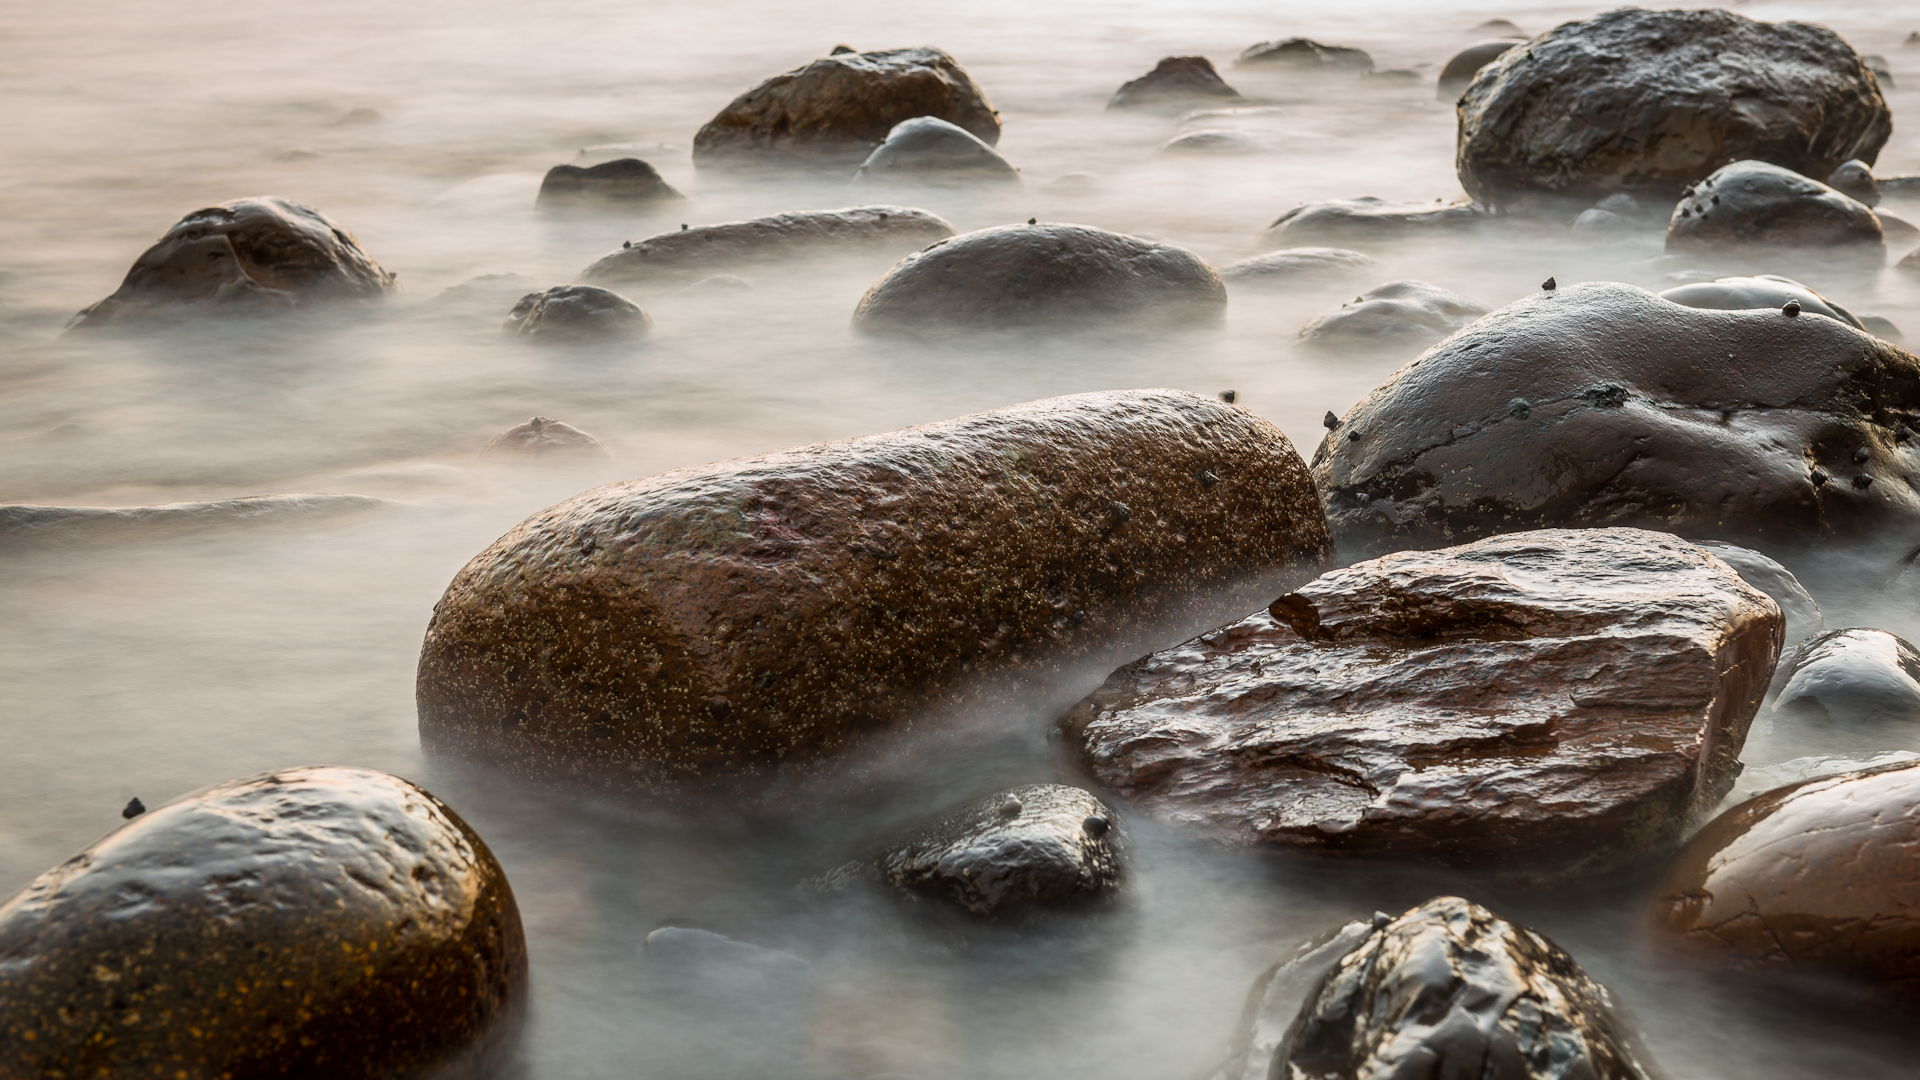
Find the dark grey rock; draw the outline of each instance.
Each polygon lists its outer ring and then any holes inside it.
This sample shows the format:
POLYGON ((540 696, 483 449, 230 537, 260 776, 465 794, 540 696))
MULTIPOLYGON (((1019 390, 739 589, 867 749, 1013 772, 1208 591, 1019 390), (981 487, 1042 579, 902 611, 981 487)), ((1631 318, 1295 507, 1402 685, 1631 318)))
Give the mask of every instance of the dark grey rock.
POLYGON ((1020 183, 1019 172, 986 143, 968 131, 936 116, 909 118, 895 126, 856 172, 853 183, 856 187, 904 183, 1020 183))
POLYGON ((1855 158, 1839 165, 1825 180, 1828 186, 1870 207, 1877 206, 1880 198, 1878 185, 1867 163, 1855 158))
POLYGON ((1447 61, 1438 78, 1437 97, 1443 101, 1456 101, 1464 92, 1480 70, 1522 42, 1511 39, 1491 39, 1478 42, 1465 48, 1447 61))
POLYGON ((623 158, 584 168, 569 164, 554 166, 545 176, 536 201, 541 205, 574 205, 598 203, 621 205, 672 203, 684 200, 684 196, 664 180, 652 165, 636 158, 623 158))
POLYGON ((1375 266, 1375 260, 1361 252, 1331 247, 1299 247, 1270 252, 1220 267, 1218 273, 1223 280, 1237 286, 1267 286, 1310 285, 1350 276, 1375 266))
POLYGON ((928 211, 893 205, 871 205, 841 209, 787 213, 762 218, 705 226, 664 233, 610 252, 583 271, 579 280, 592 283, 678 286, 748 267, 829 258, 889 261, 955 234, 951 224, 928 211))
POLYGON ((1274 42, 1263 42, 1247 48, 1236 60, 1234 66, 1302 74, 1350 73, 1358 74, 1371 73, 1374 69, 1374 61, 1368 53, 1356 48, 1326 45, 1304 38, 1296 37, 1274 42))
POLYGON ((1920 651, 1903 639, 1882 630, 1856 627, 1826 631, 1807 640, 1794 653, 1782 688, 1774 704, 1775 712, 1851 726, 1890 722, 1920 723, 1920 651))
POLYGON ((1423 282, 1403 279, 1377 286, 1336 310, 1319 315, 1304 326, 1299 335, 1303 341, 1322 346, 1383 343, 1430 345, 1491 311, 1488 306, 1472 298, 1423 282))
POLYGON ((606 341, 628 339, 644 333, 652 327, 651 319, 637 304, 609 290, 586 285, 564 285, 524 296, 509 313, 503 328, 508 332, 545 343, 606 341))
POLYGON ((595 437, 573 426, 541 416, 535 416, 525 423, 509 429, 492 438, 481 450, 481 456, 502 458, 607 457, 609 452, 595 437))
POLYGON ((1203 56, 1170 56, 1161 59, 1152 71, 1122 85, 1108 102, 1107 109, 1142 109, 1181 110, 1229 101, 1244 101, 1240 94, 1223 80, 1210 60, 1203 56))
POLYGON ((1008 916, 1029 907, 1068 906, 1111 898, 1120 888, 1125 835, 1115 814, 1097 798, 1083 789, 1054 784, 1035 784, 997 793, 961 808, 878 858, 875 865, 882 880, 902 893, 953 902, 977 917, 1008 916))
POLYGON ((1659 293, 1661 298, 1693 308, 1719 310, 1781 310, 1789 300, 1799 302, 1801 312, 1823 315, 1864 330, 1864 324, 1850 312, 1797 281, 1776 275, 1759 275, 1747 277, 1732 277, 1680 285, 1659 293))
POLYGON ((1764 161, 1746 160, 1726 165, 1690 189, 1674 208, 1667 230, 1666 249, 1669 253, 1716 250, 1830 248, 1857 249, 1863 258, 1884 258, 1885 242, 1881 222, 1869 207, 1817 181, 1764 161))
POLYGON ((1328 201, 1302 205, 1284 213, 1263 231, 1262 240, 1273 245, 1389 243, 1422 236, 1451 235, 1478 227, 1489 218, 1483 210, 1468 204, 1435 205, 1419 204, 1390 204, 1372 196, 1357 199, 1328 201))

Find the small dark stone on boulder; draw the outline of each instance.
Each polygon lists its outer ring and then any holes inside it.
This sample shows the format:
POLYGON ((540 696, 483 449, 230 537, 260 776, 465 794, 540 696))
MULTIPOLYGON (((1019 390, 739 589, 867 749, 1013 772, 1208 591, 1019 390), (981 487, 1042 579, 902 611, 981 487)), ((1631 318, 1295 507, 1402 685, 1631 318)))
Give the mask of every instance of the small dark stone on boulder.
POLYGON ((645 333, 652 325, 651 319, 637 304, 609 290, 588 285, 562 285, 523 297, 510 312, 503 327, 506 331, 545 343, 605 341, 628 339, 645 333))
POLYGON ((133 797, 123 809, 121 816, 125 819, 130 820, 145 813, 147 809, 138 797, 133 797))
POLYGON ((624 158, 584 168, 569 164, 554 166, 545 176, 536 201, 542 205, 593 203, 634 204, 682 201, 685 197, 664 180, 653 166, 639 159, 624 158))
POLYGON ((1763 161, 1737 161, 1716 171, 1677 203, 1667 229, 1667 253, 1736 249, 1859 248, 1864 257, 1883 258, 1886 243, 1880 220, 1869 207, 1817 181, 1763 161))
POLYGON ((1221 78, 1211 61, 1203 56, 1169 56, 1161 59, 1152 71, 1121 86, 1108 103, 1108 110, 1136 108, 1146 109, 1181 110, 1224 101, 1241 101, 1243 96, 1221 78))

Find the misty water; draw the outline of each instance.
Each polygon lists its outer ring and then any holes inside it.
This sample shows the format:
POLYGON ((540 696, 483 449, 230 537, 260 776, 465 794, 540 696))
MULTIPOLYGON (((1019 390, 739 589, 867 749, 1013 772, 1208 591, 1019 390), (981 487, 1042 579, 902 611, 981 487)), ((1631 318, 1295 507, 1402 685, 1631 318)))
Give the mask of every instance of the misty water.
MULTIPOLYGON (((1452 108, 1433 89, 1438 67, 1495 16, 1535 33, 1603 6, 1487 7, 1387 0, 1316 6, 1217 2, 866 5, 399 2, 141 4, 87 0, 5 9, 0 172, 0 503, 125 506, 289 492, 346 492, 394 499, 391 510, 332 521, 0 552, 0 897, 112 828, 132 795, 152 806, 219 780, 307 762, 373 767, 420 781, 474 825, 505 865, 528 928, 534 1001, 518 1073, 539 1080, 612 1077, 1201 1078, 1225 1051, 1253 977, 1299 942, 1343 920, 1457 891, 1548 933, 1614 989, 1671 1077, 1913 1076, 1915 1042, 1873 1015, 1751 996, 1662 966, 1636 935, 1644 880, 1545 895, 1442 875, 1280 859, 1202 845, 1121 811, 1134 840, 1130 889, 1114 910, 1020 930, 975 927, 866 897, 828 898, 793 888, 929 813, 1010 784, 1064 777, 1050 722, 1106 672, 1040 690, 1023 713, 972 718, 962 748, 903 761, 856 796, 772 812, 690 815, 523 786, 419 750, 413 700, 414 667, 432 603, 466 560, 529 513, 599 483, 1081 391, 1160 386, 1237 394, 1311 455, 1326 410, 1342 413, 1418 349, 1324 353, 1296 344, 1300 325, 1376 283, 1416 277, 1499 306, 1557 281, 1622 280, 1658 290, 1705 269, 1784 274, 1920 335, 1920 275, 1839 273, 1778 260, 1709 268, 1660 259, 1660 231, 1584 240, 1561 228, 1373 249, 1374 270, 1271 293, 1237 291, 1218 331, 909 346, 857 338, 848 316, 883 264, 750 272, 751 291, 701 295, 626 288, 657 324, 641 344, 537 349, 498 330, 520 287, 562 284, 621 242, 692 224, 881 200, 820 179, 696 175, 688 151, 697 127, 747 86, 847 44, 861 50, 932 44, 953 53, 1002 113, 1001 152, 1024 172, 1024 191, 980 198, 950 192, 913 200, 966 229, 1039 217, 1159 237, 1222 265, 1260 252, 1259 229, 1301 201, 1369 195, 1425 203, 1458 201, 1452 108), (188 210, 261 193, 316 205, 351 231, 405 290, 390 304, 292 319, 61 338, 66 319, 115 288, 135 256, 188 210), (546 168, 644 157, 691 199, 658 213, 542 213, 533 200, 546 168), (1106 97, 1167 54, 1208 54, 1259 107, 1197 118, 1105 114, 1106 97), (1297 35, 1359 48, 1418 79, 1285 80, 1226 68, 1248 44, 1297 35), (613 451, 599 464, 514 469, 478 459, 487 438, 538 413, 589 430, 613 451), (663 925, 702 928, 806 961, 744 953, 688 968, 649 960, 642 942, 663 925), (1160 157, 1154 150, 1182 129, 1245 130, 1272 149, 1243 156, 1160 157), (1074 171, 1098 177, 1097 190, 1068 196, 1045 185, 1074 171)), ((1892 65, 1895 132, 1875 171, 1920 174, 1920 49, 1902 50, 1920 3, 1751 3, 1733 6, 1751 18, 1818 20, 1892 65)), ((1762 712, 1744 758, 1756 768, 1811 754, 1920 749, 1899 729, 1839 748, 1762 712)), ((1865 624, 1920 638, 1920 617, 1874 592, 1865 566, 1818 593, 1830 625, 1865 624)), ((1920 221, 1920 203, 1882 205, 1920 221)))

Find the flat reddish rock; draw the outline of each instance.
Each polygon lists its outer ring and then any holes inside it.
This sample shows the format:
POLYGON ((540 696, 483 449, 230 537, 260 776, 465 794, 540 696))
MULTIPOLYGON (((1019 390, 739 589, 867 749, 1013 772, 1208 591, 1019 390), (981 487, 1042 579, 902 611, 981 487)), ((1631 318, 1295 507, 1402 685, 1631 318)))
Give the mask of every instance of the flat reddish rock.
POLYGON ((1543 879, 1602 871, 1677 842, 1733 786, 1741 747, 1782 647, 1783 620, 1777 605, 1719 561, 1673 536, 1630 529, 1524 532, 1439 551, 1399 553, 1323 575, 1254 617, 1124 667, 1068 715, 1063 726, 1096 778, 1153 816, 1230 842, 1441 861, 1543 879))
POLYGON ((1859 974, 1905 996, 1920 995, 1920 761, 1817 779, 1769 791, 1725 812, 1694 837, 1673 864, 1654 904, 1653 920, 1679 947, 1738 971, 1809 971, 1859 974))

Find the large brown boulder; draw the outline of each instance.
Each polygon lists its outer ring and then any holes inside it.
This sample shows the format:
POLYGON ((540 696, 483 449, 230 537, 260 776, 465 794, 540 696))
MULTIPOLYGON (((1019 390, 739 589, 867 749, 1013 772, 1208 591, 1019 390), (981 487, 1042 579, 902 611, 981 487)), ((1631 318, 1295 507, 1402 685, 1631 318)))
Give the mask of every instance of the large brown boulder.
POLYGON ((853 168, 881 145, 894 125, 916 117, 931 116, 951 122, 992 146, 1000 135, 999 117, 981 90, 951 56, 938 49, 923 47, 832 55, 767 80, 739 96, 696 133, 692 153, 695 166, 757 166, 776 168, 794 165, 853 168))
POLYGON ((823 259, 889 261, 956 234, 950 223, 928 211, 893 205, 871 205, 840 209, 785 213, 756 219, 702 226, 664 233, 610 252, 583 271, 578 280, 605 285, 682 286, 749 267, 823 259))
POLYGON ((186 215, 136 260, 117 292, 76 314, 68 328, 93 327, 129 319, 219 311, 250 311, 303 306, 331 301, 376 299, 396 290, 394 276, 376 264, 345 229, 314 208, 273 196, 235 200, 186 215))
POLYGON ((1668 253, 1757 249, 1770 252, 1841 248, 1856 249, 1866 259, 1884 259, 1886 246, 1881 221, 1870 207, 1813 179, 1762 161, 1738 161, 1719 169, 1686 192, 1674 208, 1667 227, 1666 248, 1668 253))
POLYGON ((1823 27, 1795 22, 1765 24, 1722 10, 1660 11, 1626 8, 1560 26, 1500 56, 1480 70, 1460 100, 1456 161, 1460 180, 1474 200, 1501 205, 1544 194, 1590 203, 1616 191, 1643 192, 1665 202, 1728 162, 1752 158, 1821 178, 1852 157, 1872 163, 1892 131, 1890 111, 1867 65, 1837 34, 1823 27))
POLYGON ((526 1000, 527 958, 518 910, 503 872, 479 836, 433 795, 395 776, 351 768, 305 766, 224 782, 133 818, 0 905, 0 1077, 177 1076, 234 1078, 461 1077, 480 1074, 510 1048, 526 1000))
POLYGON ((1811 780, 1766 792, 1725 812, 1694 837, 1678 857, 1658 891, 1651 915, 1663 938, 1684 951, 1741 974, 1834 973, 1861 977, 1910 999, 1920 995, 1920 843, 1920 761, 1811 780))
POLYGON ((1314 453, 1313 468, 1342 552, 1352 557, 1447 544, 1524 528, 1628 525, 1739 543, 1777 554, 1846 541, 1892 561, 1906 555, 1920 529, 1920 470, 1900 429, 1920 427, 1920 358, 1834 319, 1763 310, 1705 310, 1672 303, 1631 285, 1593 282, 1534 294, 1482 318, 1395 372, 1339 422, 1314 453))
POLYGON ((1269 611, 1122 668, 1064 719, 1063 729, 1096 778, 1152 816, 1226 842, 1353 855, 1425 860, 1543 880, 1604 873, 1672 845, 1734 785, 1738 756, 1781 649, 1783 622, 1779 607, 1717 559, 1674 537, 1631 529, 1522 532, 1435 552, 1403 552, 1329 573, 1275 601, 1269 611))
POLYGON ((598 488, 534 515, 468 563, 437 605, 423 645, 417 688, 421 735, 428 747, 495 762, 514 772, 624 790, 659 789, 679 781, 804 773, 952 706, 1006 700, 1066 671, 1102 664, 1230 619, 1313 573, 1332 551, 1307 472, 1278 428, 1243 409, 1176 390, 1137 390, 1046 400, 885 434, 692 468, 598 488))

